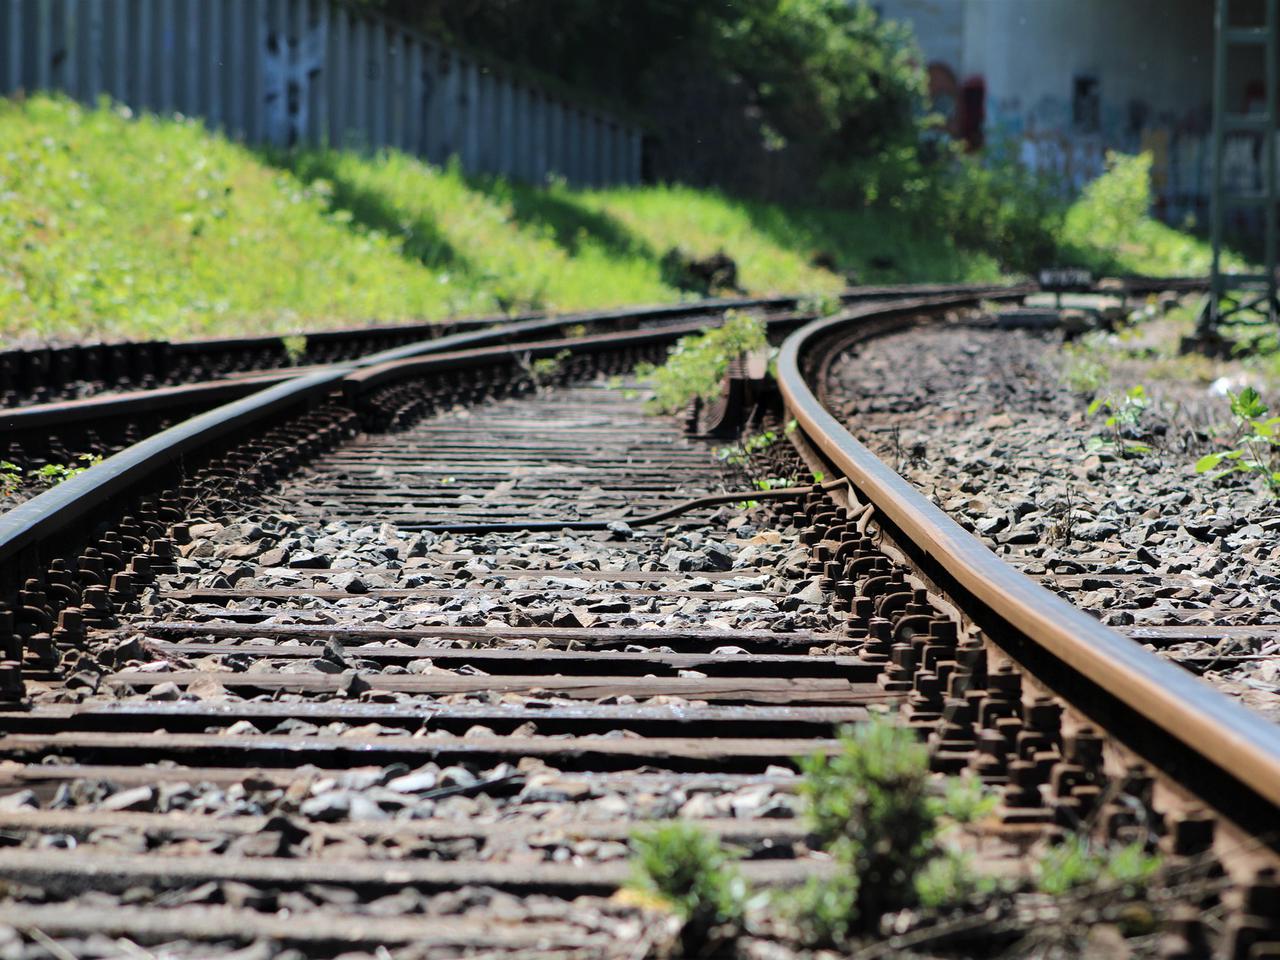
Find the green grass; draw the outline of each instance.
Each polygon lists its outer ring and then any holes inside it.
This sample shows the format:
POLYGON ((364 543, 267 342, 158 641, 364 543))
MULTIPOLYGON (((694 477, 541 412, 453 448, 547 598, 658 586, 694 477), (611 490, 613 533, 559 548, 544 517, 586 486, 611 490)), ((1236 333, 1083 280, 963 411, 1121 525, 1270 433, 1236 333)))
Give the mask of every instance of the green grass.
POLYGON ((355 232, 340 214, 330 213, 323 192, 264 164, 243 148, 209 134, 196 122, 143 117, 132 121, 113 109, 85 110, 61 100, 38 97, 19 103, 0 100, 0 338, 179 337, 247 331, 290 331, 301 325, 329 319, 442 313, 448 301, 448 286, 403 256, 396 241, 373 232, 355 232))
MULTIPOLYGON (((1102 273, 1124 273, 1164 276, 1207 275, 1211 262, 1211 245, 1204 240, 1153 219, 1146 214, 1151 205, 1151 153, 1136 155, 1108 154, 1108 171, 1086 186, 1066 212, 1059 239, 1066 259, 1102 273)), ((1248 268, 1244 259, 1231 251, 1224 251, 1223 263, 1227 269, 1240 271, 1248 268)))
MULTIPOLYGON (((822 298, 842 288, 848 270, 861 282, 992 281, 1001 277, 996 260, 890 208, 797 208, 737 199, 714 190, 664 185, 594 190, 519 185, 435 167, 399 153, 261 152, 233 143, 191 120, 138 116, 109 105, 90 110, 56 97, 0 100, 0 344, 100 338, 185 338, 258 332, 284 335, 331 326, 542 309, 562 311, 690 298, 662 261, 674 247, 690 258, 725 252, 736 262, 738 287, 750 294, 784 292, 822 298)), ((1160 273, 1204 272, 1207 245, 1144 216, 1148 187, 1142 158, 1127 158, 1116 172, 1100 179, 1066 214, 1062 240, 1066 258, 1103 270, 1160 273)))
POLYGON ((135 337, 187 338, 255 332, 284 334, 363 321, 434 318, 535 308, 570 310, 690 297, 663 275, 662 258, 674 245, 697 257, 723 250, 738 262, 738 284, 749 293, 831 294, 845 282, 837 273, 811 264, 816 253, 865 280, 996 279, 999 270, 985 254, 957 249, 942 236, 920 236, 888 211, 795 209, 733 199, 714 191, 662 186, 589 191, 554 185, 542 189, 471 177, 393 152, 371 157, 329 151, 265 155, 211 133, 196 121, 131 115, 111 105, 89 110, 59 98, 41 96, 0 102, 0 343, 135 337))

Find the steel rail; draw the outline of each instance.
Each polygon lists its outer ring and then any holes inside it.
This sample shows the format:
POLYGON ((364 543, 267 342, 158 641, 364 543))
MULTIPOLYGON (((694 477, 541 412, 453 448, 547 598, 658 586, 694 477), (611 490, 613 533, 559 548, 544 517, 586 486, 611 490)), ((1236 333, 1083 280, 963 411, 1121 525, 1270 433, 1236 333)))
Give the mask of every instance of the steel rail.
MULTIPOLYGON (((311 367, 310 372, 299 373, 288 369, 263 371, 254 375, 161 388, 100 395, 76 400, 0 409, 0 431, 13 431, 43 429, 82 419, 88 414, 101 418, 137 415, 192 400, 218 401, 236 399, 286 380, 329 372, 345 373, 372 366, 436 354, 496 345, 531 334, 538 334, 577 321, 567 318, 536 318, 429 339, 384 350, 358 358, 311 367)), ((617 319, 624 315, 620 313, 595 319, 617 319)))
MULTIPOLYGON (((696 321, 591 336, 486 346, 494 337, 563 324, 565 317, 554 321, 534 320, 501 328, 457 334, 374 354, 355 360, 332 364, 316 372, 291 378, 193 417, 122 450, 80 474, 0 515, 0 564, 8 561, 21 551, 60 533, 113 497, 127 493, 160 470, 219 439, 286 410, 317 402, 341 391, 353 407, 359 397, 380 384, 498 361, 511 362, 516 355, 552 356, 565 349, 583 353, 675 339, 700 327, 696 321)), ((932 285, 912 289, 928 293, 950 291, 926 301, 935 305, 960 305, 984 299, 1024 295, 1030 288, 969 285, 956 286, 932 285)), ((898 306, 887 306, 883 299, 861 309, 866 315, 913 311, 921 301, 906 299, 898 306)), ((856 289, 846 296, 856 300, 873 289, 895 303, 912 287, 856 289)), ((637 309, 639 315, 671 314, 690 307, 686 304, 637 309)), ((796 297, 756 298, 755 303, 781 305, 796 302, 796 297)), ((0 411, 0 424, 19 411, 0 411)), ((609 313, 610 317, 628 316, 623 310, 609 313)), ((715 310, 725 302, 715 301, 715 310)))
MULTIPOLYGON (((239 398, 289 378, 340 367, 356 369, 446 352, 522 341, 526 338, 569 326, 654 321, 676 322, 729 309, 784 309, 798 305, 801 298, 794 295, 706 299, 677 303, 550 315, 523 315, 517 319, 484 318, 464 323, 470 329, 388 348, 350 359, 307 365, 302 369, 267 367, 221 378, 155 388, 116 391, 83 398, 0 408, 0 433, 43 430, 92 418, 101 420, 136 416, 179 406, 209 406, 239 398)), ((163 346, 177 354, 257 349, 278 342, 280 337, 246 337, 172 343, 137 342, 136 346, 163 346)), ((991 289, 985 286, 964 287, 883 286, 850 288, 839 296, 842 303, 916 296, 931 290, 991 289)), ((388 326, 369 328, 369 339, 389 338, 405 331, 431 332, 429 323, 400 327, 388 326)), ((307 333, 319 341, 356 338, 358 329, 307 333)))
MULTIPOLYGON (((516 345, 485 346, 496 334, 489 330, 458 334, 331 365, 319 371, 289 379, 204 412, 130 446, 69 479, 0 515, 0 563, 5 563, 22 551, 62 532, 114 496, 120 495, 181 458, 234 432, 284 411, 320 401, 345 385, 349 397, 385 380, 499 361, 510 362, 519 351, 548 356, 566 348, 583 351, 675 339, 700 327, 697 321, 643 330, 529 343, 523 351, 516 345)), ((563 322, 531 321, 519 329, 540 329, 563 322)), ((3 411, 0 423, 10 422, 19 411, 3 411)), ((511 333, 513 325, 500 332, 511 333)))
MULTIPOLYGON (((492 341, 518 333, 558 327, 568 320, 562 317, 552 320, 536 319, 498 328, 456 334, 329 365, 312 373, 295 376, 201 413, 126 448, 64 482, 0 514, 0 565, 10 561, 23 551, 65 531, 113 497, 129 492, 163 469, 239 429, 246 428, 289 409, 315 403, 343 391, 347 403, 356 406, 359 397, 380 384, 493 362, 512 362, 515 355, 552 356, 566 349, 581 353, 674 340, 701 327, 696 321, 582 337, 492 345, 492 341)), ((863 288, 846 292, 845 299, 857 300, 876 292, 880 311, 886 299, 895 302, 910 292, 950 292, 934 301, 958 304, 1025 294, 1031 288, 972 285, 931 285, 915 287, 863 288)), ((692 309, 688 303, 636 309, 633 314, 653 318, 692 309)), ((752 303, 785 307, 798 301, 793 297, 755 298, 752 303)), ((20 409, 0 411, 0 425, 12 424, 20 409)), ((594 315, 623 318, 633 315, 619 309, 594 315)), ((712 301, 712 309, 719 310, 727 301, 712 301)), ((136 403, 148 403, 141 394, 136 403)))
MULTIPOLYGON (((783 309, 800 303, 799 295, 770 295, 766 296, 707 298, 670 303, 562 313, 530 312, 512 316, 494 316, 402 324, 389 324, 302 332, 307 342, 307 354, 315 356, 307 365, 353 361, 372 356, 378 361, 413 355, 421 349, 421 341, 475 335, 474 345, 565 326, 653 321, 682 318, 727 309, 783 309)), ((281 335, 258 335, 179 341, 119 341, 0 350, 0 393, 23 383, 62 387, 79 379, 92 380, 126 371, 125 380, 134 380, 140 370, 190 369, 199 365, 250 364, 228 376, 274 373, 293 375, 281 335)), ((840 294, 842 302, 918 295, 921 288, 901 285, 848 288, 840 294)), ((14 404, 3 409, 22 409, 32 404, 14 404)), ((56 405, 55 400, 38 406, 56 405)), ((211 378, 191 382, 213 382, 211 378)), ((168 384, 171 389, 184 384, 168 384)))
POLYGON ((866 322, 937 309, 942 300, 931 298, 885 306, 855 308, 805 325, 784 341, 777 362, 778 382, 790 417, 794 417, 804 437, 850 480, 856 491, 963 588, 1010 628, 1173 739, 1185 745, 1211 766, 1223 770, 1274 805, 1280 805, 1280 736, 1276 726, 1213 690, 1177 666, 1166 663, 1008 565, 864 446, 821 404, 804 375, 802 360, 813 355, 827 338, 850 332, 866 322))
POLYGON ((318 373, 284 382, 196 416, 130 446, 90 468, 0 515, 0 563, 4 563, 24 548, 56 534, 88 514, 109 498, 123 493, 161 469, 179 462, 185 455, 274 414, 323 398, 339 383, 348 369, 343 367, 331 372, 318 373))

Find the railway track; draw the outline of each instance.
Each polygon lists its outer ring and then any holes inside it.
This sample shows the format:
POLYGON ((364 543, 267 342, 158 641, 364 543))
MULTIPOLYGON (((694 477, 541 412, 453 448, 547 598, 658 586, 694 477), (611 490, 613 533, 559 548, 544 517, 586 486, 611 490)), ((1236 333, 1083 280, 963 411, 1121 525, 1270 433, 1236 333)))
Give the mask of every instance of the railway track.
MULTIPOLYGON (((542 339, 670 325, 693 327, 718 319, 727 309, 753 310, 768 318, 776 337, 813 316, 796 296, 695 300, 684 303, 557 315, 531 315, 313 332, 294 344, 292 356, 281 337, 254 337, 184 342, 130 342, 0 352, 0 460, 15 465, 23 482, 0 485, 0 507, 6 508, 40 491, 44 484, 37 472, 46 465, 74 468, 117 451, 205 411, 296 378, 344 367, 371 366, 398 359, 542 339)), ((917 295, 920 287, 860 287, 844 292, 842 303, 917 295)))
MULTIPOLYGON (((787 885, 830 869, 798 822, 796 755, 835 749, 834 731, 890 707, 931 741, 938 771, 974 770, 1003 791, 999 837, 1026 836, 1083 821, 1116 838, 1157 839, 1171 863, 1228 870, 1221 927, 1182 918, 1186 943, 1203 932, 1225 956, 1275 941, 1274 821, 1280 794, 1280 749, 1270 728, 1008 569, 866 452, 822 408, 808 386, 842 344, 924 312, 972 306, 973 292, 861 305, 792 335, 778 360, 785 409, 763 413, 780 440, 738 465, 721 460, 718 441, 645 414, 639 400, 605 382, 665 353, 673 328, 528 344, 529 359, 552 359, 537 384, 509 348, 474 349, 304 375, 146 440, 0 519, 0 571, 14 608, 0 614, 6 644, 0 686, 10 705, 0 713, 0 873, 8 882, 0 918, 37 955, 108 955, 117 940, 178 956, 270 956, 282 949, 350 956, 642 956, 665 932, 658 919, 611 896, 626 877, 627 838, 637 824, 688 818, 745 851, 743 872, 758 885, 787 885), (753 476, 805 477, 820 469, 822 484, 747 494, 753 476)), ((761 384, 740 377, 704 417, 727 425, 770 408, 761 384)))
MULTIPOLYGON (((184 341, 122 341, 0 350, 0 409, 86 399, 100 395, 239 379, 273 373, 284 375, 321 365, 347 362, 400 348, 421 349, 424 341, 481 333, 489 336, 470 341, 474 344, 501 342, 504 337, 538 335, 581 324, 592 330, 625 329, 643 323, 674 322, 734 309, 778 310, 797 307, 797 297, 778 296, 700 299, 681 303, 554 315, 536 312, 502 316, 462 318, 452 320, 311 331, 294 336, 247 336, 184 341)), ((867 286, 849 289, 845 301, 910 296, 924 288, 917 286, 867 286)), ((1135 290, 1146 289, 1138 278, 1128 281, 1135 290)))

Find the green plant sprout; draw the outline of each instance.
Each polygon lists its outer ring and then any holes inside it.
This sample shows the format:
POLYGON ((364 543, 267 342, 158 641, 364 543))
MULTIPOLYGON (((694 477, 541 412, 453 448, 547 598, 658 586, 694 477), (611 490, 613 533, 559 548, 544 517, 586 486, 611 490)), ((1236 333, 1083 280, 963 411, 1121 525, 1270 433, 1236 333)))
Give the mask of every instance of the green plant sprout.
POLYGON ((695 399, 712 400, 718 394, 722 380, 731 362, 746 353, 766 347, 767 341, 764 324, 761 318, 734 310, 728 310, 722 325, 708 330, 704 333, 682 337, 672 349, 665 363, 660 366, 645 363, 636 367, 636 375, 653 389, 654 396, 650 406, 657 412, 677 413, 695 399))
POLYGON ((722 941, 735 939, 742 930, 748 893, 747 884, 733 863, 735 858, 712 836, 690 823, 673 823, 635 832, 632 837, 632 877, 627 889, 655 897, 685 922, 681 939, 687 955, 696 955, 709 940, 722 941))
POLYGON ((800 298, 797 304, 797 311, 801 313, 810 314, 820 317, 826 317, 838 312, 841 306, 840 298, 831 294, 816 293, 800 298))
POLYGON ((547 385, 561 372, 565 360, 572 356, 572 351, 568 349, 562 349, 553 356, 536 359, 526 365, 526 370, 536 389, 541 390, 547 385))
POLYGON ((1212 453, 1200 458, 1195 465, 1196 472, 1201 474, 1214 471, 1212 479, 1217 480, 1226 475, 1238 472, 1251 473, 1261 478, 1272 497, 1280 498, 1280 417, 1267 417, 1268 408, 1255 388, 1247 386, 1237 394, 1230 394, 1230 408, 1237 430, 1236 447, 1229 450, 1212 453), (1222 469, 1217 469, 1226 461, 1229 465, 1222 469))
POLYGON ((1062 383, 1072 392, 1084 394, 1095 394, 1107 381, 1108 375, 1106 366, 1093 355, 1098 346, 1092 336, 1075 343, 1064 344, 1062 350, 1066 360, 1059 377, 1062 383))
POLYGON ((723 447, 716 450, 716 456, 721 460, 733 465, 742 465, 746 463, 751 454, 769 448, 779 439, 774 431, 764 431, 764 432, 746 437, 739 444, 723 447))
POLYGON ((1145 884, 1161 866, 1161 858, 1147 854, 1141 842, 1118 847, 1099 847, 1091 843, 1087 836, 1072 835, 1063 842, 1052 847, 1040 858, 1035 867, 1036 886, 1043 892, 1059 896, 1078 887, 1098 885, 1132 890, 1145 884))
POLYGON ((1104 409, 1109 413, 1103 424, 1111 434, 1091 436, 1085 448, 1091 452, 1109 448, 1123 458, 1151 453, 1151 445, 1130 439, 1129 435, 1137 432, 1142 416, 1148 405, 1145 388, 1139 383, 1118 396, 1110 394, 1094 399, 1087 408, 1087 413, 1091 418, 1104 409))
POLYGON ((11 496, 20 487, 23 470, 16 464, 7 460, 0 460, 0 496, 11 496))
POLYGON ((977 821, 993 813, 998 806, 999 798, 997 792, 983 784, 977 776, 960 776, 945 779, 942 797, 932 798, 929 805, 935 816, 947 818, 957 823, 965 824, 977 821))
POLYGON ((79 475, 89 468, 102 462, 103 456, 85 453, 78 455, 77 459, 82 465, 78 466, 66 464, 49 463, 34 471, 35 478, 47 486, 53 486, 79 475))
POLYGON ((949 851, 925 863, 914 879, 914 889, 919 902, 923 907, 936 909, 992 896, 999 890, 1000 884, 996 877, 982 873, 974 867, 971 856, 949 851))
POLYGON ((281 336, 281 342, 286 355, 287 362, 291 366, 300 366, 305 358, 307 349, 307 337, 302 334, 281 336))

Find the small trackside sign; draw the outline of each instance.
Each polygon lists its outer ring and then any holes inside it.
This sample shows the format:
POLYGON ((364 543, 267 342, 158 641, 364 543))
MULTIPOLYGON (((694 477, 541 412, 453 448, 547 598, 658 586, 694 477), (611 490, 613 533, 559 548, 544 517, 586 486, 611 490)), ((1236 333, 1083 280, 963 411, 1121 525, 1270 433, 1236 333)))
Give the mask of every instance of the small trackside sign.
POLYGON ((1039 287, 1044 291, 1075 292, 1089 291, 1092 287, 1094 282, 1093 274, 1088 270, 1068 268, 1050 268, 1040 270, 1038 274, 1039 287))

